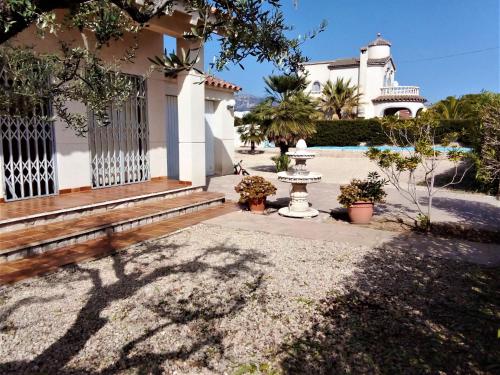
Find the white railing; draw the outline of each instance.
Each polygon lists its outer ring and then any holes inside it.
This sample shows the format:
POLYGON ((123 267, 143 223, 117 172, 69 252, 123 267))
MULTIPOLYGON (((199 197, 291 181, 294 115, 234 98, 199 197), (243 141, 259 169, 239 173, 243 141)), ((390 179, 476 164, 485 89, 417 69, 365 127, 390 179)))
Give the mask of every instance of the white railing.
POLYGON ((394 86, 390 87, 385 87, 381 88, 381 95, 384 96, 396 96, 411 95, 415 95, 419 96, 420 94, 420 88, 416 86, 394 86))

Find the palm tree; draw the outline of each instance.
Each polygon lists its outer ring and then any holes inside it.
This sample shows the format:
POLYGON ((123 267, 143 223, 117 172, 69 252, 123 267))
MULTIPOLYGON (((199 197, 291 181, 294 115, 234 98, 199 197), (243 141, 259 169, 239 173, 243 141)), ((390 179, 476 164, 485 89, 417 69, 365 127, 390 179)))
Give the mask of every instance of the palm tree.
POLYGON ((239 126, 237 130, 240 135, 240 139, 246 146, 249 142, 251 148, 250 152, 253 154, 255 151, 255 146, 259 144, 266 139, 266 133, 262 130, 261 125, 258 124, 258 120, 254 114, 248 113, 241 119, 242 125, 239 126))
POLYGON ((441 119, 445 120, 449 120, 462 119, 463 117, 463 113, 462 102, 453 96, 450 96, 445 99, 440 101, 433 107, 435 111, 441 119))
POLYGON ((305 77, 294 75, 285 75, 283 76, 270 76, 265 79, 266 85, 266 90, 269 95, 268 99, 255 107, 253 113, 259 118, 261 123, 265 128, 267 137, 272 140, 279 146, 282 155, 286 153, 290 145, 301 138, 306 138, 315 133, 316 129, 314 117, 317 112, 314 103, 309 96, 303 92, 307 84, 305 77))
POLYGON ((266 85, 266 91, 268 95, 268 99, 272 100, 275 102, 280 102, 287 99, 287 98, 296 94, 304 91, 307 86, 307 81, 305 76, 301 76, 294 74, 286 74, 284 75, 272 75, 264 78, 266 85))
POLYGON ((351 117, 354 109, 358 106, 361 96, 356 85, 351 85, 351 80, 347 79, 345 82, 343 78, 338 78, 333 84, 331 80, 327 81, 322 91, 322 95, 319 100, 319 109, 324 114, 324 118, 331 121, 335 114, 339 120, 346 116, 351 117))

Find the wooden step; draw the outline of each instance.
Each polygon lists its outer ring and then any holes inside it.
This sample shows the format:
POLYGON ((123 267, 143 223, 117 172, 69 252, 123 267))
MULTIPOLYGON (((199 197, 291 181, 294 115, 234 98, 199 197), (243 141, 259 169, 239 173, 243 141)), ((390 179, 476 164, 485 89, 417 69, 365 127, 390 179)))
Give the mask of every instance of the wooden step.
POLYGON ((158 222, 118 233, 114 233, 107 237, 92 240, 79 244, 66 246, 56 250, 22 259, 0 264, 0 285, 11 283, 55 271, 65 265, 96 259, 119 251, 141 242, 173 234, 203 221, 235 211, 239 209, 237 205, 230 201, 214 207, 172 218, 162 220, 158 222))
POLYGON ((80 218, 85 215, 90 215, 120 208, 130 207, 147 202, 153 202, 161 200, 174 198, 202 191, 202 187, 193 187, 169 181, 165 182, 161 181, 99 189, 56 196, 39 198, 0 204, 0 234, 7 232, 71 219, 80 218))
POLYGON ((70 245, 78 244, 91 240, 106 237, 114 233, 121 232, 177 216, 197 211, 224 203, 224 195, 219 193, 195 192, 188 195, 168 199, 149 201, 128 207, 109 210, 99 213, 88 214, 80 218, 63 220, 0 234, 0 262, 5 262, 47 252, 70 245))

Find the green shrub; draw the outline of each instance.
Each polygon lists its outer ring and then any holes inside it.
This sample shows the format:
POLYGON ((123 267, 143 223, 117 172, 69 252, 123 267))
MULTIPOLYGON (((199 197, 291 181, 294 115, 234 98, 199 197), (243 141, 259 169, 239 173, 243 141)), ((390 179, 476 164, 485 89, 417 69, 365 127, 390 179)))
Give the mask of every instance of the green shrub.
POLYGON ((479 137, 478 131, 479 129, 477 121, 471 120, 441 120, 438 129, 437 128, 435 139, 437 143, 441 143, 449 133, 455 133, 457 134, 455 141, 459 143, 463 146, 470 147, 478 147, 479 137))
POLYGON ((290 157, 285 154, 283 155, 278 156, 274 156, 270 159, 275 163, 276 171, 276 172, 287 171, 290 165, 291 161, 290 157))
POLYGON ((375 203, 382 202, 387 194, 385 192, 383 188, 388 182, 386 179, 381 179, 377 172, 370 172, 366 180, 353 179, 349 184, 340 186, 341 193, 337 198, 340 204, 341 204, 345 207, 349 207, 358 202, 366 202, 375 203))
POLYGON ((307 142, 309 146, 356 146, 365 141, 369 145, 382 145, 388 143, 388 139, 381 127, 380 122, 376 119, 357 119, 355 120, 318 121, 316 129, 316 134, 309 138, 307 142))

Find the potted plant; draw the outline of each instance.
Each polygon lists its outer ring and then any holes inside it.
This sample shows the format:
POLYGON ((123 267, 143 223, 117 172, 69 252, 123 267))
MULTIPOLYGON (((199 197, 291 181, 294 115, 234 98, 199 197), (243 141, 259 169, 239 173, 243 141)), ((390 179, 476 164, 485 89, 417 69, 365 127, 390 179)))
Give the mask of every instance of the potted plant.
POLYGON ((277 189, 274 185, 260 176, 245 176, 235 187, 235 191, 240 194, 240 203, 248 203, 251 212, 262 214, 265 209, 266 197, 275 194, 277 189))
POLYGON ((348 185, 343 185, 340 187, 341 193, 338 197, 338 200, 347 210, 350 221, 355 224, 368 224, 373 216, 373 211, 374 203, 382 202, 386 195, 383 187, 387 184, 386 180, 380 178, 377 172, 370 172, 366 180, 353 179, 348 185))

